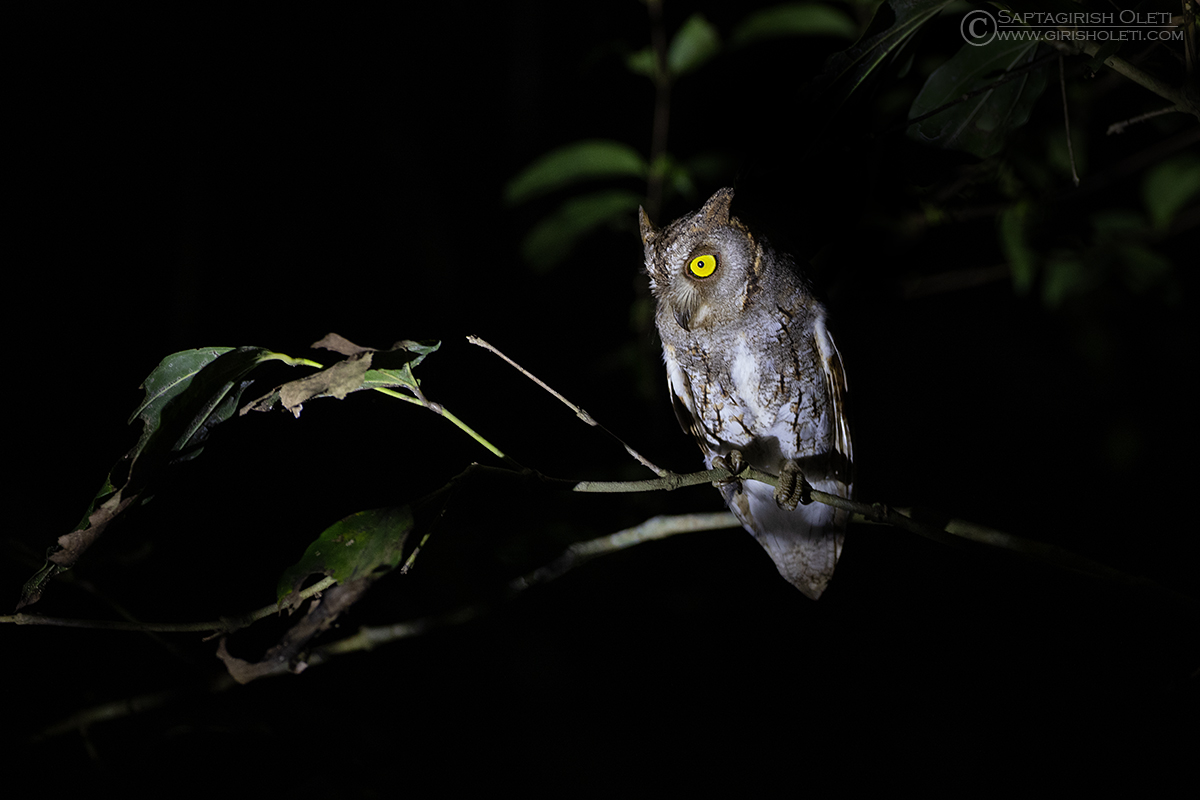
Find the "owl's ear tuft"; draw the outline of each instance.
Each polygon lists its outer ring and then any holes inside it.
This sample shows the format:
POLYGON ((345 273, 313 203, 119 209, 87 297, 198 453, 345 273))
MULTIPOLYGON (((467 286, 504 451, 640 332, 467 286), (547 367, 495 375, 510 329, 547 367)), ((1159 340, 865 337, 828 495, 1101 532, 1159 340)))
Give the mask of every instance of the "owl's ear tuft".
POLYGON ((720 189, 714 193, 701 209, 700 214, 705 221, 706 225, 725 225, 729 223, 731 202, 735 191, 729 187, 720 189))
POLYGON ((658 232, 654 227, 643 208, 639 205, 639 222, 641 238, 644 245, 650 245, 658 232))

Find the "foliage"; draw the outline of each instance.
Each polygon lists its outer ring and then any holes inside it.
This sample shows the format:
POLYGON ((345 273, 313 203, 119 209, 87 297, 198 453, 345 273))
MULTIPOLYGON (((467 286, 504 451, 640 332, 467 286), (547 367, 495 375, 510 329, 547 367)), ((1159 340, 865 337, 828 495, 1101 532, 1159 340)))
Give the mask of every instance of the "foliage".
MULTIPOLYGON (((114 467, 77 527, 49 549, 46 565, 25 584, 17 609, 37 602, 51 577, 74 566, 116 518, 146 496, 172 466, 198 457, 211 430, 232 417, 256 367, 271 361, 319 367, 318 363, 254 347, 208 347, 167 355, 142 384, 147 395, 128 421, 141 420, 143 427, 138 443, 114 467)), ((418 383, 411 370, 439 346, 405 341, 384 352, 359 347, 333 334, 313 345, 343 353, 347 358, 304 378, 278 386, 263 397, 241 408, 240 412, 269 410, 280 404, 298 417, 305 401, 328 396, 339 398, 363 389, 404 390, 419 397, 418 383)), ((342 578, 373 570, 383 562, 395 567, 407 527, 395 521, 389 512, 345 523, 355 531, 360 545, 345 552, 339 561, 325 563, 311 553, 288 574, 304 569, 320 571, 325 569, 342 578), (369 540, 370 531, 377 529, 378 540, 369 540), (346 564, 346 553, 353 554, 352 563, 346 564)), ((330 529, 332 537, 341 535, 342 523, 330 529)))
MULTIPOLYGON (((625 228, 638 199, 627 187, 631 178, 646 181, 646 209, 655 218, 662 203, 679 194, 693 201, 720 182, 732 182, 729 153, 716 160, 708 150, 689 155, 673 152, 665 143, 671 87, 717 69, 731 70, 756 47, 785 37, 801 48, 805 39, 858 36, 855 44, 832 54, 811 82, 807 99, 813 114, 826 119, 810 150, 827 149, 831 138, 844 135, 839 119, 864 141, 904 126, 913 141, 948 154, 958 151, 983 161, 971 178, 977 193, 989 182, 1006 207, 999 215, 998 245, 1008 256, 1016 288, 1026 290, 1037 280, 1045 281, 1044 299, 1050 305, 1099 282, 1078 273, 1079 254, 1035 255, 1030 245, 1038 232, 1028 227, 1036 221, 1048 228, 1046 213, 1061 171, 1074 171, 1092 149, 1087 138, 1059 157, 1063 110, 1045 101, 1047 88, 1067 69, 1073 90, 1067 104, 1089 109, 1102 101, 1085 84, 1093 70, 1112 69, 1165 100, 1174 112, 1200 117, 1191 71, 1185 77, 1160 57, 1163 77, 1132 67, 1126 59, 1133 45, 1068 38, 1074 29, 1052 26, 1023 28, 1041 35, 971 40, 970 14, 987 13, 994 24, 998 11, 976 12, 946 0, 893 0, 879 6, 863 31, 840 6, 817 3, 786 3, 753 12, 724 34, 700 13, 689 15, 661 48, 643 47, 626 58, 626 69, 653 81, 658 99, 651 150, 644 158, 629 144, 608 140, 591 140, 562 146, 532 163, 511 180, 505 198, 513 205, 544 195, 560 197, 559 205, 527 234, 522 250, 527 262, 543 270, 563 261, 584 238, 609 225, 625 228), (903 82, 920 69, 928 72, 918 90, 893 107, 903 82), (1035 115, 1049 140, 1021 133, 1035 115), (930 31, 949 18, 958 23, 937 38, 930 31), (874 133, 860 130, 865 123, 883 126, 874 133), (895 123, 898 111, 909 124, 895 123)), ((1196 173, 1181 162, 1181 167, 1161 165, 1148 175, 1143 190, 1154 230, 1166 232, 1197 186, 1196 173)), ((1143 280, 1156 281, 1146 249, 1154 244, 1145 238, 1120 259, 1143 280)), ((1185 39, 1176 37, 1155 50, 1182 57, 1185 39)), ((1028 13, 1041 6, 1017 3, 999 6, 1004 14, 1028 13)), ((1194 47, 1195 29, 1191 22, 1179 30, 1194 47)), ((1109 227, 1100 217, 1093 228, 1098 234, 1109 227)), ((930 209, 932 220, 945 219, 944 212, 930 209)), ((1079 10, 1072 4, 1060 5, 1059 11, 1079 10)))

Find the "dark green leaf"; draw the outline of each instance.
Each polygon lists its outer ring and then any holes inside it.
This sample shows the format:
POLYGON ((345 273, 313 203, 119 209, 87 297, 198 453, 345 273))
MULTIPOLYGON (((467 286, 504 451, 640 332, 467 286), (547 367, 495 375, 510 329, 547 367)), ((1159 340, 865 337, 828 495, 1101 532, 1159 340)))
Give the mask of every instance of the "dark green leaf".
POLYGON ((902 49, 924 24, 937 15, 954 0, 891 0, 879 7, 869 28, 856 43, 847 49, 830 57, 816 83, 825 101, 835 109, 841 105, 874 74, 879 67, 886 62, 896 60, 902 49))
POLYGON ((142 387, 146 392, 146 397, 130 416, 128 423, 141 416, 146 423, 146 432, 151 432, 157 428, 162 409, 170 400, 183 392, 200 370, 221 355, 234 349, 227 347, 214 347, 181 351, 165 357, 158 366, 143 382, 142 387))
POLYGON ((1200 194, 1200 157, 1192 153, 1184 153, 1157 165, 1148 171, 1142 185, 1143 200, 1155 229, 1162 230, 1168 228, 1178 212, 1194 197, 1200 194))
POLYGON ((1094 270, 1090 270, 1082 262, 1076 254, 1066 252, 1053 255, 1046 264, 1042 288, 1043 303, 1050 308, 1058 308, 1068 296, 1083 294, 1092 290, 1099 282, 1094 270))
POLYGON ((656 75, 656 60, 653 48, 647 47, 629 55, 626 59, 626 65, 629 70, 635 74, 643 75, 653 80, 656 75))
POLYGON ((1000 84, 1003 73, 1031 63, 1040 44, 1036 41, 995 39, 984 46, 964 45, 950 60, 934 71, 912 105, 909 118, 918 117, 977 90, 992 87, 910 127, 910 135, 918 140, 946 149, 961 150, 983 158, 999 153, 1009 132, 1025 123, 1046 85, 1044 70, 1030 71, 1000 84))
POLYGON ((416 388, 420 385, 412 372, 410 365, 406 364, 398 369, 379 370, 375 369, 367 370, 363 377, 360 388, 365 389, 388 388, 399 388, 403 387, 416 388))
POLYGON ((719 35, 714 27, 701 14, 697 13, 689 17, 677 32, 670 44, 667 53, 667 70, 673 78, 677 78, 697 69, 718 53, 720 49, 719 35))
POLYGON ((1019 203, 1003 211, 999 217, 1000 240, 1012 272, 1015 291, 1023 294, 1029 291, 1033 284, 1037 262, 1036 255, 1027 242, 1026 223, 1030 210, 1027 203, 1019 203))
MULTIPOLYGON (((147 396, 128 421, 141 418, 145 424, 139 445, 126 457, 136 459, 150 453, 163 454, 190 450, 205 438, 211 428, 229 418, 244 387, 240 383, 252 369, 272 354, 263 348, 243 347, 239 348, 209 348, 185 351, 167 356, 143 383, 147 396)), ((182 457, 193 457, 198 451, 193 450, 182 457)))
POLYGON ((839 9, 824 4, 799 2, 783 4, 761 10, 750 15, 736 27, 731 37, 731 44, 738 46, 765 39, 792 36, 830 36, 854 39, 858 33, 858 26, 849 16, 839 9))
POLYGON ((508 204, 516 204, 555 190, 590 179, 614 177, 636 177, 643 180, 648 172, 648 166, 644 158, 633 148, 620 142, 607 140, 588 140, 561 147, 541 157, 516 176, 506 187, 505 199, 508 204))
POLYGON ((1172 274, 1172 262, 1146 245, 1138 243, 1125 245, 1119 249, 1124 268, 1123 275, 1127 286, 1136 293, 1144 293, 1163 285, 1172 274))
POLYGON ((307 577, 314 574, 331 576, 341 584, 381 571, 387 571, 398 567, 404 555, 404 545, 413 526, 413 515, 408 505, 364 511, 347 516, 327 529, 309 546, 300 560, 282 574, 278 588, 278 599, 282 604, 290 594, 299 590, 307 577))
POLYGON ((580 238, 601 225, 627 216, 631 219, 641 200, 640 195, 624 191, 610 191, 591 194, 571 199, 563 204, 555 213, 540 222, 527 236, 522 247, 523 256, 531 264, 540 269, 546 269, 564 260, 580 238))
POLYGON ((413 368, 419 365, 427 355, 437 351, 440 347, 441 342, 436 340, 415 341, 411 340, 403 340, 394 344, 390 350, 376 351, 373 356, 372 367, 380 369, 398 369, 406 365, 413 368))
POLYGON ((28 585, 20 604, 26 605, 37 600, 48 577, 59 571, 72 567, 89 547, 104 533, 108 524, 138 499, 169 464, 193 458, 201 452, 201 444, 213 428, 233 415, 242 392, 249 382, 244 380, 251 370, 264 360, 287 358, 261 348, 251 347, 234 348, 213 347, 179 352, 166 357, 142 383, 147 395, 128 420, 142 419, 143 431, 136 446, 116 464, 74 530, 60 537, 38 579, 28 585))

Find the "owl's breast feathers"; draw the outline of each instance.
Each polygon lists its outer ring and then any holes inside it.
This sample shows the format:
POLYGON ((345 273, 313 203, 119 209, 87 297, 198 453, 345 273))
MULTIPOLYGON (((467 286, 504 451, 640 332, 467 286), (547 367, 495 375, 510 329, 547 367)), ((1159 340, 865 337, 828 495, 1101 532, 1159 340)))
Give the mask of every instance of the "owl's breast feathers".
POLYGON ((784 460, 811 458, 834 447, 840 393, 836 394, 822 364, 824 354, 816 341, 814 326, 804 325, 802 331, 790 330, 785 317, 778 312, 762 323, 737 332, 718 347, 705 346, 698 337, 689 342, 664 343, 664 353, 675 410, 682 427, 693 435, 708 457, 739 449, 754 466, 777 475, 784 460))
MULTIPOLYGON (((844 406, 845 381, 840 356, 820 314, 798 332, 795 323, 777 329, 783 348, 755 347, 743 333, 735 338, 732 347, 708 349, 694 343, 682 351, 675 345, 663 344, 674 409, 682 427, 696 438, 710 469, 716 457, 737 449, 749 464, 777 476, 791 460, 815 489, 844 497, 851 497, 852 448, 844 406), (776 358, 770 354, 789 351, 791 358, 776 358)), ((817 600, 829 584, 842 548, 847 513, 815 502, 790 511, 780 507, 769 484, 744 479, 719 486, 729 508, 770 555, 781 575, 807 596, 817 600)))

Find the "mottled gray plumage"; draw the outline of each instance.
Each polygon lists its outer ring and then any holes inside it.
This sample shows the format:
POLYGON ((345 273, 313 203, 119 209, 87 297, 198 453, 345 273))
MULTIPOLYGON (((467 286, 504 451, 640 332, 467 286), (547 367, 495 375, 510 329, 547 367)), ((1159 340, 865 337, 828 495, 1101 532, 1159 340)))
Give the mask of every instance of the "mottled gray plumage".
POLYGON ((825 325, 825 310, 812 294, 789 257, 776 253, 730 213, 733 189, 718 190, 700 210, 657 230, 640 210, 641 232, 673 402, 681 425, 697 439, 708 467, 736 451, 747 464, 782 478, 780 491, 756 480, 733 480, 719 487, 730 509, 768 552, 782 576, 814 600, 826 589, 842 547, 846 513, 816 502, 797 506, 798 496, 783 485, 799 471, 816 490, 850 497, 852 449, 844 408, 845 380, 839 353, 825 325))

